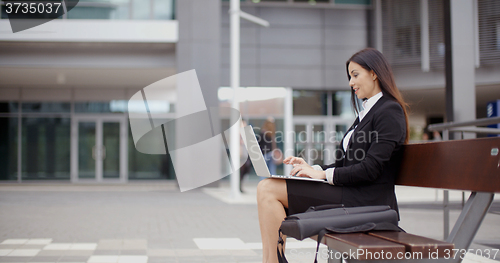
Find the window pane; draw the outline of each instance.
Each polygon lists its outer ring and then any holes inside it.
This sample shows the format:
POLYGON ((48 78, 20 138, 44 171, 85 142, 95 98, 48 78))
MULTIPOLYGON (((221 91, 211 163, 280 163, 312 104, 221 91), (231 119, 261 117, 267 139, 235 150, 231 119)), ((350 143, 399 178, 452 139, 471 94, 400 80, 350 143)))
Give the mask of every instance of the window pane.
MULTIPOLYGON (((285 138, 284 129, 284 120, 281 118, 276 118, 274 119, 275 129, 275 137, 276 147, 282 151, 283 153, 284 147, 284 143, 285 138)), ((252 119, 248 119, 248 125, 252 125, 257 136, 262 136, 258 134, 260 133, 263 126, 267 119, 268 118, 250 118, 252 119)), ((276 167, 276 174, 283 174, 284 165, 279 163, 276 167)), ((224 121, 227 123, 226 127, 229 127, 229 121, 228 119, 224 121)))
POLYGON ((312 143, 311 148, 308 152, 311 164, 316 164, 321 165, 323 164, 324 156, 323 152, 325 149, 326 134, 324 125, 312 125, 312 137, 311 135, 312 143))
MULTIPOLYGON (((383 52, 393 67, 411 67, 420 66, 421 59, 420 52, 420 2, 412 0, 388 0, 382 2, 382 7, 383 19, 382 23, 384 28, 383 35, 383 52)), ((432 27, 434 31, 434 27, 439 25, 434 23, 432 27)), ((428 1, 433 3, 440 1, 428 1)))
MULTIPOLYGON (((335 116, 340 116, 346 118, 354 118, 355 115, 352 107, 351 98, 351 92, 349 91, 338 91, 332 94, 332 114, 335 116)), ((360 104, 361 106, 361 102, 360 100, 360 104)))
POLYGON ((315 91, 293 91, 293 115, 327 115, 327 95, 325 92, 315 91))
POLYGON ((23 113, 70 113, 71 111, 71 103, 61 102, 23 102, 22 105, 22 109, 23 113))
POLYGON ((150 1, 133 1, 133 19, 143 19, 148 20, 146 19, 151 19, 151 6, 150 1))
POLYGON ((96 121, 92 122, 79 122, 78 125, 78 175, 79 179, 95 179, 96 175, 96 151, 100 151, 96 147, 96 121))
POLYGON ((154 0, 154 18, 160 20, 170 20, 174 19, 174 0, 154 0))
MULTIPOLYGON (((286 2, 289 0, 240 0, 240 2, 251 2, 255 3, 266 2, 286 2)), ((223 0, 223 2, 229 2, 229 0, 223 0)))
POLYGON ((336 125, 335 128, 336 136, 335 141, 340 142, 345 134, 347 130, 347 125, 336 125))
MULTIPOLYGON (((77 6, 74 7, 67 15, 68 19, 129 19, 129 0, 101 0, 97 1, 87 0, 80 0, 77 6)), ((144 1, 140 1, 141 3, 144 1)))
POLYGON ((371 5, 371 0, 334 0, 335 4, 350 4, 367 5, 371 5))
POLYGON ((496 32, 497 37, 496 46, 497 50, 500 50, 500 21, 497 21, 496 32))
POLYGON ((328 3, 331 1, 329 0, 294 0, 294 2, 306 2, 311 4, 312 5, 313 5, 317 3, 328 3))
POLYGON ((122 113, 127 112, 127 101, 121 100, 115 100, 117 101, 103 102, 76 102, 75 105, 75 113, 122 113))
POLYGON ((70 118, 22 118, 22 175, 24 180, 63 179, 70 179, 70 118))
POLYGON ((481 68, 485 65, 496 65, 500 64, 500 1, 496 0, 483 0, 477 1, 478 7, 479 38, 481 68))
MULTIPOLYGON (((128 174, 130 180, 139 179, 175 179, 175 173, 169 155, 156 155, 144 154, 136 150, 132 136, 132 133, 129 126, 128 147, 128 161, 129 170, 128 174)), ((173 130, 171 131, 166 131, 166 133, 170 133, 174 132, 173 130)))
MULTIPOLYGON (((348 126, 346 125, 337 125, 335 126, 336 136, 336 141, 339 143, 335 145, 335 153, 340 152, 342 151, 343 145, 340 144, 340 143, 346 132, 348 128, 348 126)), ((335 155, 331 156, 334 157, 335 157, 335 155)))
POLYGON ((110 6, 93 7, 89 6, 76 6, 72 11, 68 13, 67 18, 70 19, 111 19, 112 13, 115 9, 114 7, 110 6))
POLYGON ((119 160, 120 150, 120 146, 119 142, 120 134, 120 123, 116 122, 103 122, 103 144, 104 148, 103 157, 103 178, 119 178, 120 158, 119 160))
POLYGON ((19 109, 19 106, 17 102, 0 102, 0 113, 17 113, 19 109))
POLYGON ((2 138, 0 141, 0 180, 17 180, 17 172, 18 150, 17 152, 18 144, 18 118, 0 118, 0 138, 2 138))

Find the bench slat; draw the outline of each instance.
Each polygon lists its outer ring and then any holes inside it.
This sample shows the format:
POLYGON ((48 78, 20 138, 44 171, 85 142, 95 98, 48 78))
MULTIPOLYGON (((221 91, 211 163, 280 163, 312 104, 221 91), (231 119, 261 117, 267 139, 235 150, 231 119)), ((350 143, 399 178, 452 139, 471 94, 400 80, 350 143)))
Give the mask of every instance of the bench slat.
POLYGON ((431 257, 436 258, 436 254, 438 258, 443 258, 445 255, 450 256, 453 252, 454 244, 449 243, 442 241, 414 235, 402 232, 388 231, 378 231, 374 232, 370 232, 369 235, 386 240, 404 245, 406 248, 406 252, 410 252, 412 256, 421 252, 422 258, 427 258, 431 257))
POLYGON ((391 242, 375 237, 366 234, 358 233, 354 233, 350 234, 326 234, 325 237, 326 244, 329 248, 333 248, 341 253, 345 252, 350 254, 355 252, 358 260, 374 259, 366 256, 370 254, 373 255, 376 253, 381 253, 383 250, 384 254, 390 251, 394 256, 399 252, 405 253, 405 246, 403 245, 391 242), (364 253, 356 253, 358 249, 362 249, 364 253))
POLYGON ((500 153, 495 154, 500 148, 500 137, 494 137, 490 138, 485 138, 465 140, 432 142, 431 143, 411 144, 405 145, 402 160, 400 172, 397 179, 396 184, 400 185, 426 187, 450 189, 486 192, 500 192, 500 153))

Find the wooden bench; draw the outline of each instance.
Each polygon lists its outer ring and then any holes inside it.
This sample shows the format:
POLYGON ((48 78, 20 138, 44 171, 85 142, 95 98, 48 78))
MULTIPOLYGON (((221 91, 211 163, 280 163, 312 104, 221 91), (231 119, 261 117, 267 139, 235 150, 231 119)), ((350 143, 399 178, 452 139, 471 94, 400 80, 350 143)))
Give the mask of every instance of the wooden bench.
POLYGON ((463 256, 454 254, 455 251, 465 252, 469 247, 483 220, 493 200, 495 192, 500 192, 500 137, 487 138, 453 141, 446 141, 405 145, 400 173, 397 179, 396 185, 447 189, 471 191, 472 192, 450 234, 446 241, 437 240, 402 232, 372 232, 365 234, 327 234, 321 241, 329 247, 328 262, 338 262, 341 255, 350 258, 348 262, 372 260, 394 262, 410 259, 414 261, 425 262, 461 262, 463 256))

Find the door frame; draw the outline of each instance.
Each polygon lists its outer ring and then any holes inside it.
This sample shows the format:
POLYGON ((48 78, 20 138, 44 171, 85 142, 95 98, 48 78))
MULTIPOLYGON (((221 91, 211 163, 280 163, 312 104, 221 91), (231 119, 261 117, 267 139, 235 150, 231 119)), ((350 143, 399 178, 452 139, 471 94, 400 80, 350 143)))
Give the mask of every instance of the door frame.
POLYGON ((72 183, 81 182, 115 182, 126 183, 128 180, 128 132, 127 117, 123 115, 107 114, 78 114, 73 116, 71 122, 71 139, 70 162, 70 178, 72 183), (102 160, 96 159, 96 175, 95 179, 80 179, 78 176, 79 167, 78 166, 78 145, 79 137, 78 126, 79 122, 96 122, 96 145, 103 146, 103 122, 114 122, 120 124, 119 147, 119 178, 115 178, 103 179, 103 164, 102 160))

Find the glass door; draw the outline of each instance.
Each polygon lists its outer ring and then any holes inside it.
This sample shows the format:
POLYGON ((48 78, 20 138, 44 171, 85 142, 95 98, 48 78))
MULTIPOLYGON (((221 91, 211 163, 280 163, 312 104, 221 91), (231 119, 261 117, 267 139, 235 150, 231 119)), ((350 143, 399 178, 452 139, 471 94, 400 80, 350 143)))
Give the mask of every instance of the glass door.
POLYGON ((294 119, 294 130, 296 138, 295 139, 295 156, 301 157, 309 164, 323 164, 324 156, 324 152, 327 141, 326 142, 328 135, 325 129, 325 125, 323 123, 313 122, 308 121, 302 122, 294 119))
POLYGON ((127 181, 126 159, 127 155, 127 138, 126 119, 113 116, 75 116, 72 125, 72 140, 71 165, 72 174, 71 178, 73 182, 84 180, 87 181, 108 181, 112 180, 127 181))
POLYGON ((329 164, 335 161, 335 152, 338 148, 339 143, 343 136, 350 120, 339 118, 329 118, 312 116, 307 118, 301 117, 295 117, 293 121, 294 122, 295 142, 295 155, 303 158, 308 164, 329 164))
POLYGON ((98 152, 96 152, 96 121, 82 121, 78 123, 78 178, 81 179, 85 178, 88 179, 96 179, 96 159, 98 152))
POLYGON ((119 179, 120 175, 120 146, 119 142, 120 136, 120 123, 107 121, 108 122, 102 122, 102 154, 101 158, 102 164, 102 177, 106 179, 107 178, 112 178, 119 179))

